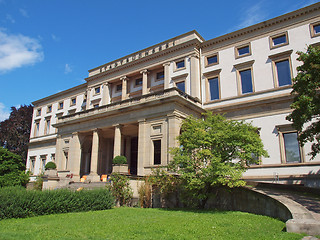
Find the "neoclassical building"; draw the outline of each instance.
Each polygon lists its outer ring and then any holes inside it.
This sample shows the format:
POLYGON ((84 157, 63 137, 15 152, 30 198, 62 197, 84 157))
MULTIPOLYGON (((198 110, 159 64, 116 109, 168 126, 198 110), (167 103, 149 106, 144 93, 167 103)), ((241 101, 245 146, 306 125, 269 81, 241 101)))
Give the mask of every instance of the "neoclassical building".
POLYGON ((44 170, 44 166, 49 160, 57 163, 59 175, 72 175, 75 183, 85 176, 92 181, 100 181, 102 175, 111 174, 113 156, 124 155, 128 158, 129 172, 132 176, 143 176, 149 174, 154 167, 166 166, 170 159, 169 149, 176 146, 182 120, 191 114, 199 118, 204 111, 224 114, 228 118, 248 121, 259 128, 263 143, 270 156, 261 160, 261 164, 250 166, 243 177, 247 180, 305 184, 309 186, 320 186, 320 156, 311 161, 308 155, 310 144, 306 144, 302 149, 298 144, 297 133, 285 117, 291 112, 290 105, 293 99, 290 93, 292 89, 292 78, 296 76, 299 65, 297 51, 306 51, 308 45, 320 44, 320 2, 307 7, 207 41, 196 31, 189 32, 102 65, 90 70, 86 83, 33 102, 34 109, 27 164, 27 168, 36 176, 44 170))

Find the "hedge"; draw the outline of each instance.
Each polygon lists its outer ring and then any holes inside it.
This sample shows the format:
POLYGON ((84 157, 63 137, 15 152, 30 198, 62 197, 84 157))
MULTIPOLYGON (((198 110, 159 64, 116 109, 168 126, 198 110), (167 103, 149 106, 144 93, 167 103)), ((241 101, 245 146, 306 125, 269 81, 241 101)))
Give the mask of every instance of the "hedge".
POLYGON ((34 216, 72 212, 78 212, 99 210, 103 210, 112 208, 114 204, 114 199, 108 190, 102 189, 75 191, 71 191, 66 189, 46 191, 27 190, 21 187, 6 187, 4 188, 0 188, 0 219, 18 218, 22 218, 34 216))

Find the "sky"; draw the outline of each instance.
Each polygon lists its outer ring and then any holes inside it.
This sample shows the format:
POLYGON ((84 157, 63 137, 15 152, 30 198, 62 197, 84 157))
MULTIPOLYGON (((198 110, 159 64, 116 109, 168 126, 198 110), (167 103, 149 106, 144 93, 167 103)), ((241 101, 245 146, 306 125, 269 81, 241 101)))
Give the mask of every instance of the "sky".
POLYGON ((88 70, 158 43, 195 29, 207 40, 284 14, 320 1, 312 0, 227 0, 223 1, 169 0, 156 1, 124 0, 120 1, 100 0, 0 0, 0 122, 8 117, 12 106, 17 107, 30 104, 34 101, 84 83, 88 74, 88 70))

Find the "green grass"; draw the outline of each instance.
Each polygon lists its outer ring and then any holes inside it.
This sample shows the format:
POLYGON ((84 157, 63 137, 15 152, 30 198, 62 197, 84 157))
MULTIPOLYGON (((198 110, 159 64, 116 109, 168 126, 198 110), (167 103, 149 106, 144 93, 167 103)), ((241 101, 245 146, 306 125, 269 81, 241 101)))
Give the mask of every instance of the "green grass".
POLYGON ((158 209, 122 208, 115 208, 108 210, 78 213, 70 213, 42 216, 23 219, 10 219, 0 221, 0 239, 30 239, 34 240, 57 239, 150 239, 235 239, 256 239, 260 240, 265 239, 301 239, 303 235, 284 232, 285 224, 278 220, 262 216, 239 212, 205 211, 172 210, 158 209))

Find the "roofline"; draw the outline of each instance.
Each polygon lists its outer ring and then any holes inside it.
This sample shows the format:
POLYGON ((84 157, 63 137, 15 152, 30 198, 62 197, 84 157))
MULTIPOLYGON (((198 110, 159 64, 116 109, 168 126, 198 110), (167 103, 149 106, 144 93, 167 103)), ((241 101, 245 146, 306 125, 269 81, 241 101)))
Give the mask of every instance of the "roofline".
POLYGON ((192 30, 188 32, 177 36, 166 40, 162 42, 158 43, 157 43, 153 45, 137 51, 133 53, 131 53, 127 55, 111 61, 96 67, 89 70, 88 69, 89 74, 90 72, 98 69, 106 65, 119 61, 120 59, 127 58, 131 56, 140 53, 138 52, 143 52, 147 50, 158 46, 159 45, 178 39, 191 34, 193 33, 197 35, 202 41, 206 41, 196 30, 192 30))
POLYGON ((73 87, 63 91, 57 93, 52 95, 50 95, 44 98, 42 98, 31 103, 34 105, 38 104, 45 101, 58 97, 67 93, 69 93, 76 90, 80 89, 87 86, 87 83, 83 83, 83 84, 73 87))
POLYGON ((277 24, 281 22, 284 22, 302 15, 305 15, 311 12, 318 11, 320 8, 320 2, 316 3, 308 6, 276 17, 256 24, 240 29, 235 31, 209 40, 202 43, 201 42, 201 47, 206 47, 216 43, 218 43, 231 39, 251 33, 257 30, 259 30, 277 24))

